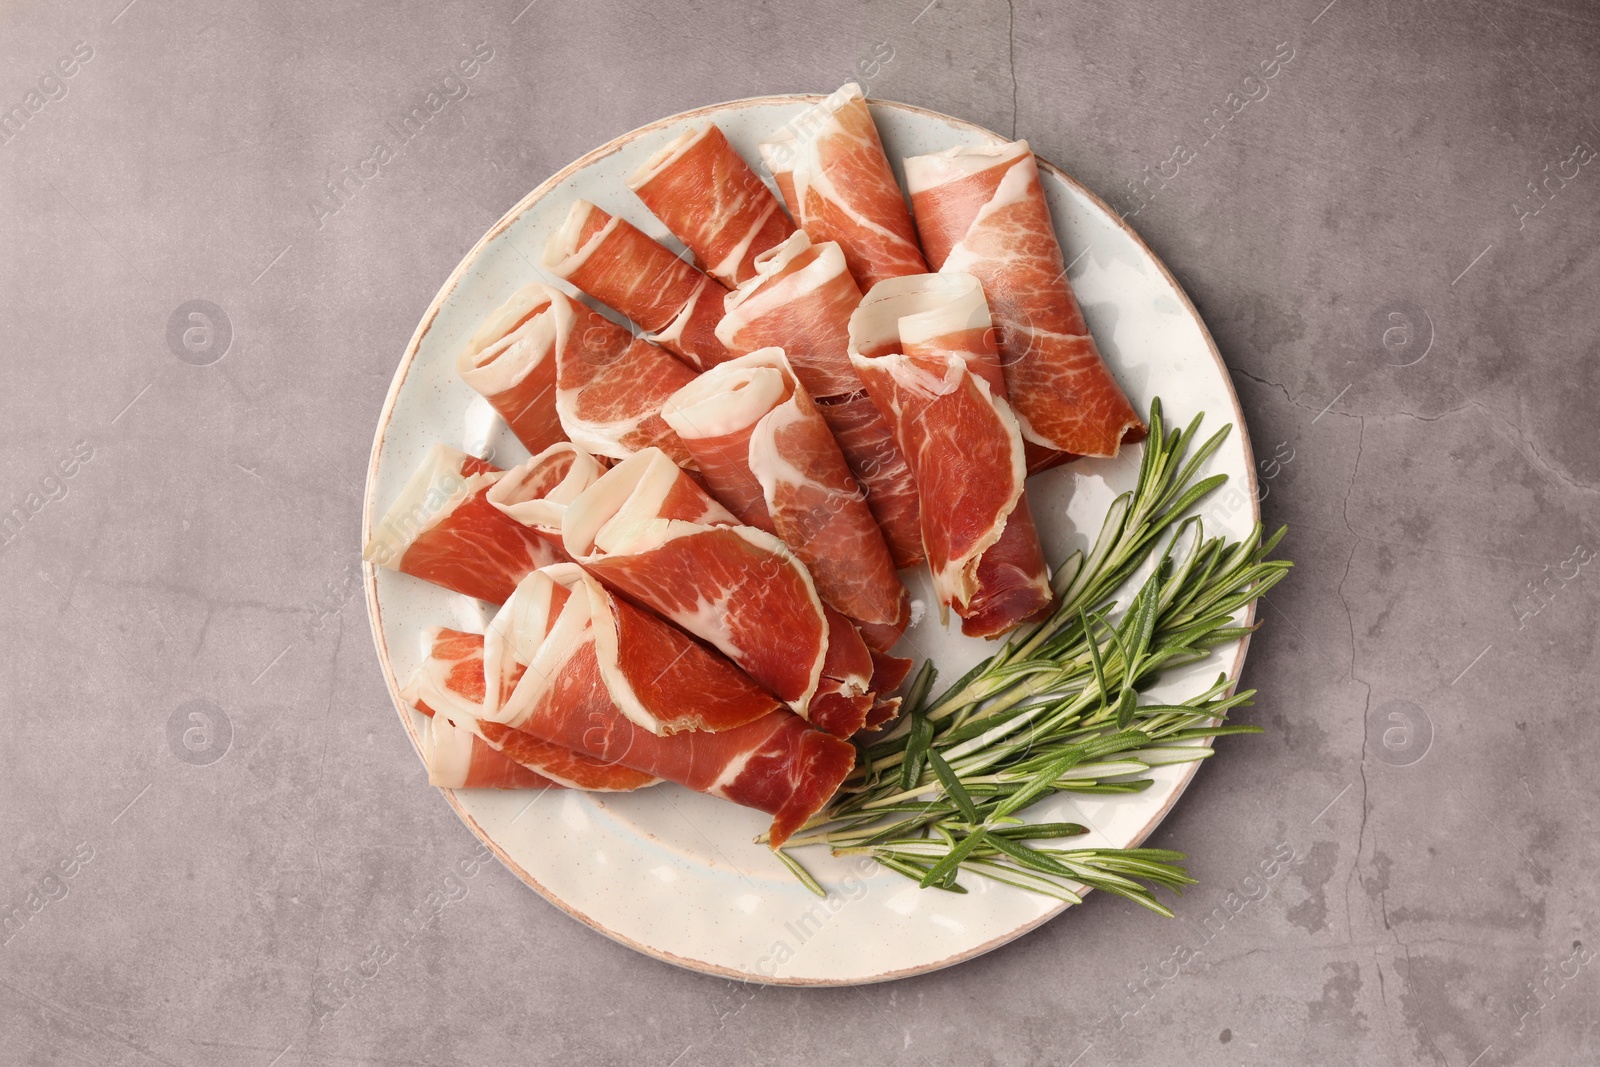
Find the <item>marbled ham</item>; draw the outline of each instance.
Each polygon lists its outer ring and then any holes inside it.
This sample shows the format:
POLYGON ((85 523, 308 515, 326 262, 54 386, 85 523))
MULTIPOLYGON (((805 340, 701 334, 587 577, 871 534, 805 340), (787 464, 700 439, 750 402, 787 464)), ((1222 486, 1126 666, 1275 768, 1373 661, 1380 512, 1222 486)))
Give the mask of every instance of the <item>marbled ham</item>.
POLYGON ((755 257, 788 237, 795 228, 770 190, 729 143, 720 129, 711 124, 680 135, 657 152, 627 182, 640 199, 695 255, 706 272, 730 289, 755 273, 755 257))
POLYGON ((533 649, 512 644, 517 635, 538 632, 534 621, 568 609, 566 598, 577 598, 594 641, 596 662, 612 699, 620 711, 641 728, 663 736, 690 730, 716 732, 741 726, 774 710, 777 702, 724 657, 646 611, 614 596, 596 579, 579 569, 564 574, 559 601, 546 602, 550 592, 542 580, 527 578, 488 627, 485 656, 486 690, 493 689, 492 717, 515 727, 519 721, 503 713, 508 694, 518 686, 549 684, 551 679, 528 680, 507 667, 528 658, 533 649))
POLYGON ((819 410, 833 433, 852 470, 868 492, 867 502, 880 526, 897 566, 902 569, 920 564, 926 558, 921 538, 920 497, 911 467, 901 451, 891 427, 863 389, 845 396, 817 399, 819 410))
POLYGON ((458 374, 493 407, 532 454, 566 438, 556 410, 556 367, 550 333, 551 323, 537 314, 544 303, 543 286, 531 285, 516 292, 481 323, 457 357, 458 374))
POLYGON ((519 788, 561 786, 598 791, 626 791, 659 782, 655 776, 590 756, 485 719, 485 638, 481 635, 437 627, 424 634, 425 658, 403 688, 401 698, 431 718, 423 739, 423 754, 432 784, 445 787, 519 788))
POLYGON ((1025 140, 1002 146, 962 147, 904 161, 917 225, 930 263, 943 272, 975 275, 983 285, 1000 335, 998 343, 1009 394, 1029 452, 1030 473, 1078 455, 1115 456, 1122 442, 1143 439, 1144 425, 1107 368, 1076 302, 1039 179, 1036 161, 1025 140))
POLYGON ((718 335, 731 352, 745 354, 770 346, 783 347, 797 378, 817 403, 853 473, 866 490, 868 506, 879 523, 897 567, 911 567, 922 560, 917 494, 911 471, 895 445, 891 431, 863 392, 861 382, 848 356, 848 319, 863 297, 836 243, 813 244, 804 232, 799 232, 757 259, 758 273, 727 298, 727 311, 718 327, 718 335))
POLYGON ((544 265, 556 275, 618 311, 651 334, 651 340, 685 360, 693 369, 704 370, 731 357, 714 332, 723 310, 724 287, 621 218, 614 217, 586 200, 576 200, 564 224, 552 234, 544 252, 544 265))
POLYGON ((600 477, 605 469, 599 460, 570 442, 559 442, 507 472, 488 492, 487 501, 504 514, 532 530, 556 547, 561 545, 562 518, 568 505, 585 489, 600 477))
POLYGON ((487 499, 505 473, 485 462, 445 445, 436 444, 373 531, 363 553, 364 560, 426 580, 462 594, 501 604, 525 575, 544 565, 568 558, 560 547, 501 513, 487 499))
POLYGON ((476 788, 521 789, 561 788, 560 784, 518 763, 495 749, 481 737, 441 716, 431 716, 423 728, 421 751, 431 785, 442 788, 476 788))
POLYGON ((757 272, 726 297, 724 314, 716 329, 720 340, 732 354, 746 354, 766 347, 781 347, 788 353, 796 375, 813 396, 828 397, 851 393, 862 388, 848 355, 848 321, 863 293, 847 269, 842 252, 836 243, 815 243, 803 232, 798 232, 757 258, 757 272))
POLYGON ((901 582, 880 529, 829 428, 780 349, 768 348, 735 359, 700 376, 669 398, 661 413, 695 458, 709 489, 740 521, 780 537, 807 567, 822 600, 854 622, 870 645, 883 650, 896 643, 909 620, 909 596, 901 582))
POLYGON ((865 290, 888 278, 925 273, 929 269, 918 245, 916 231, 860 87, 851 82, 801 114, 759 147, 765 163, 775 178, 796 221, 815 242, 837 242, 859 286, 865 290))
POLYGON ((896 432, 898 442, 916 476, 921 501, 923 538, 942 610, 955 609, 966 634, 993 638, 1046 611, 1052 601, 1048 575, 1022 484, 1026 475, 1019 427, 1008 404, 982 288, 972 276, 950 274, 904 277, 876 285, 851 320, 851 356, 872 398, 896 432))
POLYGON ((692 463, 686 450, 660 418, 659 409, 666 397, 695 377, 695 372, 670 354, 549 285, 535 283, 525 288, 530 344, 540 346, 556 369, 555 408, 566 437, 597 457, 621 458, 641 449, 658 445, 681 462, 692 463))
POLYGON ((871 661, 864 641, 847 620, 830 618, 804 565, 780 539, 758 528, 742 525, 658 450, 639 453, 610 470, 570 506, 564 520, 564 544, 570 554, 597 578, 722 651, 772 694, 817 725, 843 737, 859 729, 866 715, 853 698, 869 692, 871 661))
POLYGON ((811 728, 800 718, 777 707, 741 726, 717 732, 689 731, 662 737, 642 728, 620 709, 608 682, 588 596, 576 591, 585 580, 580 567, 560 565, 533 574, 525 586, 529 604, 544 604, 553 617, 533 611, 520 612, 514 624, 525 631, 506 640, 509 648, 533 649, 518 682, 494 717, 514 730, 580 751, 598 760, 667 780, 774 815, 770 842, 775 849, 828 802, 854 765, 856 752, 851 744, 811 728), (539 592, 538 584, 561 585, 572 592, 563 599, 539 592))

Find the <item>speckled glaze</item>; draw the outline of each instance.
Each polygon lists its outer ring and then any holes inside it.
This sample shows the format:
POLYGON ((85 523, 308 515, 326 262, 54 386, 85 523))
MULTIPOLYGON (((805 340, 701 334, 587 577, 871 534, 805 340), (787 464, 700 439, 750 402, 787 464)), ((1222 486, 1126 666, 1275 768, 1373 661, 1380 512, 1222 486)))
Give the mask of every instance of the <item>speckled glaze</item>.
MULTIPOLYGON (((791 985, 844 985, 888 980, 948 966, 991 950, 1059 914, 1065 906, 1011 888, 971 879, 967 896, 924 890, 863 860, 835 858, 814 847, 797 853, 831 892, 819 901, 752 837, 766 825, 763 815, 668 784, 626 795, 445 791, 446 801, 512 871, 566 913, 638 951, 697 971, 791 985)), ((402 357, 378 423, 365 490, 364 538, 430 444, 440 439, 511 464, 526 454, 454 371, 454 356, 479 319, 534 277, 554 282, 538 265, 545 238, 577 197, 587 198, 664 239, 664 231, 627 189, 624 178, 657 148, 692 125, 715 120, 746 158, 755 160, 757 142, 818 96, 780 96, 737 101, 666 118, 616 139, 564 168, 518 203, 470 251, 435 296, 402 357)), ((1084 313, 1117 377, 1142 412, 1158 394, 1175 423, 1204 410, 1209 429, 1232 421, 1234 430, 1207 470, 1230 475, 1229 495, 1204 506, 1207 533, 1242 536, 1258 518, 1254 463, 1234 391, 1215 346, 1189 300, 1150 250, 1105 204, 1058 169, 1040 161, 1044 186, 1084 313)), ((416 744, 422 718, 398 700, 398 687, 421 656, 421 632, 432 624, 482 629, 483 607, 440 588, 368 565, 364 581, 377 650, 403 726, 416 744)), ((1033 479, 1029 491, 1048 559, 1057 560, 1091 540, 1111 499, 1134 484, 1138 447, 1113 460, 1084 460, 1033 479)), ((1123 847, 1143 841, 1177 801, 1198 765, 1157 768, 1154 787, 1135 796, 1058 798, 1038 808, 1040 818, 1077 820, 1093 829, 1084 844, 1123 847)), ((872 108, 891 159, 958 145, 1001 141, 1000 136, 960 120, 906 105, 875 100, 872 108)), ((995 647, 946 630, 930 610, 907 633, 902 653, 935 661, 945 679, 956 677, 995 647)), ((1158 695, 1179 699, 1199 691, 1222 669, 1237 679, 1248 644, 1242 640, 1163 682, 1158 695)), ((931 605, 926 574, 907 574, 914 598, 931 605)))

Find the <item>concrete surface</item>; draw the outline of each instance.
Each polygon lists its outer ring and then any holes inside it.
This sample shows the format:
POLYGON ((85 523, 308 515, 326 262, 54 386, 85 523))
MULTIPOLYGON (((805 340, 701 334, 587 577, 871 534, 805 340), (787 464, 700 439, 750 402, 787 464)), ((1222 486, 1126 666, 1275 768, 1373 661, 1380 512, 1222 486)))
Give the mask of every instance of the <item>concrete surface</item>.
POLYGON ((24 1064, 950 1063, 1583 1065, 1600 1060, 1596 699, 1597 341, 1600 13, 1591 3, 1312 1, 1191 5, 961 0, 761 4, 480 1, 390 5, 111 1, 9 4, 0 15, 0 103, 30 116, 0 147, 0 496, 36 510, 0 551, 5 773, 0 773, 0 904, 28 915, 0 949, 0 1062, 24 1064), (1196 300, 1235 374, 1264 470, 1267 518, 1290 523, 1295 577, 1271 598, 1247 668, 1265 737, 1230 742, 1157 835, 1203 879, 1171 923, 1103 898, 1003 950, 945 973, 857 991, 757 989, 677 971, 591 934, 489 864, 423 929, 414 917, 474 842, 425 781, 387 702, 358 589, 359 499, 373 425, 398 356, 439 282, 494 218, 540 180, 591 146, 661 115, 726 98, 835 87, 874 62, 868 91, 1018 132, 1125 212, 1196 300), (336 213, 310 205, 475 46, 492 51, 468 87, 336 213), (1234 91, 1243 105, 1209 141, 1199 130, 1234 91), (1260 892, 1247 876, 1274 854, 1294 857, 1260 892), (1290 53, 1265 91, 1246 77, 1266 58, 1290 53))

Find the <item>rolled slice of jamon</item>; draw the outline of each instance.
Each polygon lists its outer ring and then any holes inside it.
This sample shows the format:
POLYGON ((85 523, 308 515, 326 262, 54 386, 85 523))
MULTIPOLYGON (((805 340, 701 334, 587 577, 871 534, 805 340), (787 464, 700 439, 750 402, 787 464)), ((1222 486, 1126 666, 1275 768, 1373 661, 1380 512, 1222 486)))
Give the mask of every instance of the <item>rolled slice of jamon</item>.
MULTIPOLYGON (((671 354, 552 287, 535 282, 524 289, 529 345, 539 346, 556 369, 555 405, 565 436, 593 455, 620 459, 644 447, 659 446, 681 462, 693 463, 686 450, 659 416, 661 403, 696 374, 671 354)), ((549 444, 530 450, 538 454, 549 444)))
POLYGON ((598 479, 605 469, 599 460, 570 442, 562 441, 508 471, 487 493, 488 502, 506 515, 532 530, 554 546, 560 547, 562 520, 566 508, 581 492, 598 479))
POLYGON ((722 285, 620 217, 614 217, 587 200, 576 200, 564 224, 552 234, 544 252, 544 265, 561 278, 618 311, 651 334, 651 340, 682 358, 696 370, 703 370, 731 357, 715 333, 727 291, 722 285))
POLYGON ((848 270, 840 247, 834 242, 816 243, 805 232, 797 232, 756 259, 757 272, 725 298, 725 313, 716 328, 719 339, 731 354, 742 355, 767 347, 782 347, 788 353, 796 375, 814 397, 832 397, 857 391, 862 387, 848 356, 848 319, 862 298, 862 291, 848 270))
POLYGON ((894 279, 874 287, 851 320, 852 357, 873 399, 895 430, 902 450, 915 473, 920 493, 923 537, 942 614, 954 608, 967 635, 993 638, 1049 610, 1052 599, 1048 573, 1024 490, 1025 471, 1022 437, 1008 402, 983 291, 972 275, 940 274, 894 279))
MULTIPOLYGON (((510 665, 522 661, 533 649, 515 644, 518 636, 538 632, 536 621, 566 607, 567 598, 583 600, 582 610, 594 635, 596 663, 613 702, 628 719, 649 732, 664 736, 690 730, 717 732, 742 726, 772 711, 778 703, 729 660, 656 616, 617 597, 593 577, 578 569, 559 583, 563 590, 556 603, 545 603, 553 594, 542 580, 529 577, 491 623, 486 641, 485 674, 495 689, 495 718, 517 727, 518 721, 499 713, 508 692, 520 685, 554 685, 554 676, 526 683, 510 665)), ((529 670, 544 669, 536 655, 529 670)))
POLYGON ((906 159, 905 168, 918 230, 930 263, 939 271, 977 276, 986 293, 999 334, 998 345, 1011 401, 1029 451, 1030 474, 1076 456, 1115 456, 1122 442, 1141 440, 1147 430, 1106 365, 1075 298, 1038 175, 1037 161, 1025 140, 1005 145, 959 148, 906 159))
POLYGON ((457 370, 463 379, 490 404, 532 454, 566 438, 556 410, 556 369, 550 337, 551 322, 536 315, 542 304, 542 286, 528 286, 519 290, 484 320, 457 357, 457 370))
POLYGON ((915 226, 859 85, 851 82, 805 111, 759 147, 764 161, 773 175, 796 221, 815 242, 837 241, 859 286, 865 290, 888 278, 921 274, 929 269, 918 244, 915 226))
POLYGON ((897 566, 911 567, 923 559, 915 482, 888 425, 867 398, 849 357, 849 318, 863 297, 836 243, 813 244, 805 232, 799 232, 757 259, 758 273, 727 297, 727 311, 718 327, 718 336, 732 353, 745 354, 770 346, 784 347, 796 376, 817 403, 854 474, 867 491, 867 502, 883 532, 897 566))
POLYGON ((499 511, 487 497, 505 473, 484 461, 443 444, 435 444, 377 526, 363 550, 363 559, 492 603, 502 603, 525 575, 541 566, 567 559, 564 550, 499 511))
POLYGON ((871 652, 850 621, 823 605, 807 569, 781 539, 758 528, 742 525, 659 450, 646 450, 613 467, 570 505, 564 518, 564 546, 596 578, 720 650, 764 688, 820 728, 844 737, 861 728, 870 705, 871 652))
MULTIPOLYGON (((420 748, 430 785, 443 788, 491 788, 512 789, 560 787, 558 783, 504 755, 470 729, 456 725, 446 714, 436 714, 421 690, 455 682, 482 693, 482 671, 458 670, 463 660, 475 656, 481 669, 482 638, 478 635, 435 629, 424 635, 428 658, 403 689, 403 699, 429 718, 422 732, 420 748), (441 670, 437 677, 430 677, 429 667, 441 670)), ((466 693, 433 697, 439 704, 459 704, 472 699, 466 693)))
POLYGON ((443 788, 537 789, 561 787, 559 783, 521 765, 496 750, 481 737, 441 716, 432 716, 423 728, 421 747, 430 785, 443 788))
POLYGON ((883 651, 897 642, 910 618, 909 598, 860 483, 854 478, 830 429, 780 348, 766 348, 723 364, 701 375, 669 398, 661 413, 695 458, 707 487, 740 521, 780 537, 808 569, 821 599, 855 623, 869 646, 883 651))
POLYGON ((482 635, 435 627, 424 634, 425 658, 402 689, 402 698, 431 719, 423 738, 423 754, 433 786, 519 788, 560 786, 597 791, 624 791, 654 784, 659 778, 531 736, 484 717, 485 679, 485 639, 482 635))
POLYGON ((855 764, 854 746, 808 726, 802 719, 774 704, 768 713, 741 726, 716 732, 689 731, 660 736, 638 726, 618 705, 607 682, 589 596, 579 594, 576 587, 584 581, 581 568, 560 564, 530 577, 528 605, 541 605, 548 614, 542 619, 535 610, 521 613, 515 624, 525 631, 507 644, 533 651, 520 679, 496 717, 527 734, 578 750, 600 760, 657 777, 773 815, 770 842, 775 849, 828 802, 855 764), (561 584, 571 596, 536 595, 538 583, 561 584))
POLYGON ((817 404, 854 473, 867 491, 867 502, 879 524, 897 567, 904 569, 921 563, 925 557, 921 536, 920 498, 912 470, 897 442, 892 429, 864 389, 845 396, 817 399, 817 404))
POLYGON ((788 237, 796 229, 769 188, 729 143, 718 126, 712 124, 686 132, 664 146, 628 179, 628 185, 669 230, 693 252, 705 272, 730 289, 755 273, 754 258, 788 237))

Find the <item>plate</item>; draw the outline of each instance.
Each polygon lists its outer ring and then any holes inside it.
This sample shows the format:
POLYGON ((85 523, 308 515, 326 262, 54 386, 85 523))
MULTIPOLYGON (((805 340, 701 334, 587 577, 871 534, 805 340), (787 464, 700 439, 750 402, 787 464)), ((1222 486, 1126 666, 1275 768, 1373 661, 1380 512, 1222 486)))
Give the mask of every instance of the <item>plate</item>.
MULTIPOLYGON (((1060 902, 976 878, 965 896, 924 889, 859 857, 845 861, 813 846, 796 853, 830 891, 824 900, 808 892, 754 837, 768 822, 762 814, 666 784, 633 793, 443 791, 462 820, 518 877, 570 916, 641 952, 698 971, 769 983, 822 986, 867 983, 922 973, 972 958, 1029 931, 1064 910, 1060 902)), ((566 289, 537 265, 547 235, 581 196, 681 249, 627 189, 624 178, 662 145, 693 125, 714 120, 747 159, 759 160, 756 144, 820 96, 794 95, 740 100, 669 117, 617 138, 559 171, 512 208, 469 252, 433 300, 402 357, 380 417, 370 461, 364 509, 363 540, 433 442, 442 440, 509 466, 527 454, 453 369, 456 353, 482 318, 534 276, 566 289)), ((1231 421, 1236 428, 1207 471, 1231 475, 1227 492, 1204 511, 1208 533, 1242 537, 1258 519, 1254 465, 1241 413, 1225 367, 1194 307, 1162 264, 1113 211, 1064 172, 1041 160, 1042 181, 1083 312, 1117 378, 1141 412, 1159 394, 1173 424, 1204 410, 1211 430, 1231 421)), ((487 620, 483 605, 407 576, 366 565, 365 587, 378 655, 404 729, 416 745, 424 718, 398 700, 398 688, 422 657, 422 631, 436 624, 481 631, 487 620)), ((1083 460, 1031 479, 1029 493, 1048 560, 1057 560, 1092 539, 1112 498, 1135 484, 1140 447, 1112 460, 1083 460)), ((1041 818, 1074 820, 1092 828, 1085 846, 1129 847, 1144 840, 1176 802, 1199 764, 1155 768, 1155 786, 1137 795, 1056 797, 1033 810, 1041 818)), ((1001 143, 1006 139, 967 122, 904 104, 871 102, 890 159, 962 145, 1001 143)), ((906 635, 906 654, 933 658, 944 679, 953 680, 997 647, 943 630, 934 611, 925 613, 906 635)), ((1247 651, 1242 640, 1161 683, 1156 695, 1180 699, 1198 692, 1223 669, 1236 679, 1247 651)), ((1123 909, 1128 922, 1154 921, 1129 901, 1091 899, 1087 905, 1123 909)), ((914 598, 932 605, 925 569, 905 574, 914 598)))

